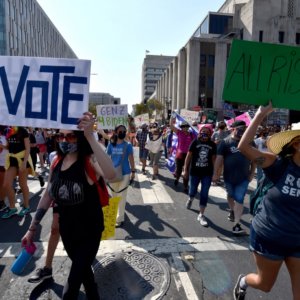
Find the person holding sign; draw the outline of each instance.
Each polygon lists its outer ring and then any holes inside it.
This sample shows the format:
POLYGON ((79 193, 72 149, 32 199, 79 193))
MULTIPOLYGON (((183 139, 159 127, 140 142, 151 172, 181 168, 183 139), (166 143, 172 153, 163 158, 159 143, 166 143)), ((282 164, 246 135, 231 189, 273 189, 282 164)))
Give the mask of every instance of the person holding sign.
POLYGON ((98 192, 96 184, 92 180, 85 171, 85 163, 88 159, 91 168, 93 168, 98 180, 102 176, 108 179, 112 179, 115 175, 115 172, 111 160, 97 141, 94 136, 93 131, 94 119, 92 113, 85 113, 79 121, 78 128, 82 131, 61 130, 57 136, 58 142, 57 157, 51 165, 48 183, 48 187, 45 191, 38 205, 36 213, 28 230, 22 240, 22 245, 28 245, 32 243, 36 229, 47 211, 53 200, 56 206, 59 216, 59 230, 63 244, 72 262, 68 280, 63 291, 62 299, 77 299, 81 284, 85 287, 86 295, 88 299, 100 299, 91 266, 99 248, 101 237, 101 233, 104 229, 103 214, 98 192))
POLYGON ((256 213, 251 223, 250 236, 250 249, 253 253, 257 269, 257 273, 252 273, 245 275, 240 275, 233 291, 234 299, 244 299, 246 292, 248 286, 267 292, 271 290, 275 282, 282 264, 285 264, 290 275, 293 294, 293 300, 300 299, 300 207, 299 203, 300 195, 300 130, 291 130, 278 133, 271 136, 267 141, 268 152, 261 151, 251 145, 257 129, 259 125, 269 113, 273 110, 271 102, 266 107, 260 106, 254 118, 239 143, 238 148, 248 159, 253 160, 263 168, 266 177, 273 182, 273 186, 267 192, 258 208, 256 213), (282 169, 283 163, 285 167, 283 172, 282 169))

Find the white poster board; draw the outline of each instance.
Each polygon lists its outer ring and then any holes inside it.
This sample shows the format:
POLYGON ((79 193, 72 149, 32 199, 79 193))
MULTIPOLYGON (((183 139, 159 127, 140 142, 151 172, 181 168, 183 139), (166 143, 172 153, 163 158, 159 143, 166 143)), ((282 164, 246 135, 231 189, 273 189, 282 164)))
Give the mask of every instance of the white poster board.
POLYGON ((140 127, 141 127, 142 124, 145 123, 148 125, 149 125, 149 114, 147 113, 139 115, 135 117, 134 116, 134 121, 137 128, 140 127))
POLYGON ((6 56, 0 56, 0 105, 1 109, 0 120, 0 124, 4 125, 36 127, 43 128, 58 128, 76 130, 78 119, 88 110, 89 94, 90 68, 91 62, 87 60, 69 59, 49 58, 6 56))
POLYGON ((185 109, 181 109, 180 111, 180 115, 189 123, 191 124, 195 121, 199 121, 199 112, 197 111, 193 111, 185 109))
POLYGON ((96 106, 97 114, 97 118, 98 128, 107 129, 115 129, 115 127, 119 125, 124 125, 127 129, 128 125, 128 106, 126 105, 98 105, 96 106))

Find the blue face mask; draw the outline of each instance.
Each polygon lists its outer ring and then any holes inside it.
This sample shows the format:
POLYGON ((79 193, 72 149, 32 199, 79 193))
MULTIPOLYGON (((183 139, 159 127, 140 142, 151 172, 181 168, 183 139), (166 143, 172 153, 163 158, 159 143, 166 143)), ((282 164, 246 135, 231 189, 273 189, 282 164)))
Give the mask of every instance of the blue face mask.
POLYGON ((60 149, 64 154, 76 152, 78 147, 77 148, 77 143, 69 143, 65 141, 63 142, 59 142, 59 147, 60 149))

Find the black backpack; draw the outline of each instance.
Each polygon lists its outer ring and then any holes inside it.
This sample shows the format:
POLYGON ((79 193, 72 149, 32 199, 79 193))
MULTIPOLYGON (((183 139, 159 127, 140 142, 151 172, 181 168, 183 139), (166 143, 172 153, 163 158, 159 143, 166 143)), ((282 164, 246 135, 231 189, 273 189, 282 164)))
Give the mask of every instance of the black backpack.
POLYGON ((271 188, 275 185, 282 175, 287 167, 289 162, 289 159, 285 158, 278 161, 278 163, 281 169, 278 169, 277 176, 273 182, 269 178, 264 175, 263 176, 259 182, 257 187, 252 193, 250 196, 250 203, 249 207, 251 215, 255 215, 259 206, 270 188, 271 188))

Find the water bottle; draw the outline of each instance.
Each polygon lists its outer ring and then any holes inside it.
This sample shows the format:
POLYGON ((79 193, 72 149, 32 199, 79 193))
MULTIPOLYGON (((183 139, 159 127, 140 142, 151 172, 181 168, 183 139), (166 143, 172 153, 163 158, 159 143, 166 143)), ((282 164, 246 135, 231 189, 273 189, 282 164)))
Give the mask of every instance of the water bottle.
POLYGON ((17 258, 14 262, 11 268, 11 270, 14 274, 19 275, 23 272, 26 266, 29 262, 33 255, 36 249, 36 247, 34 243, 24 247, 17 258))

